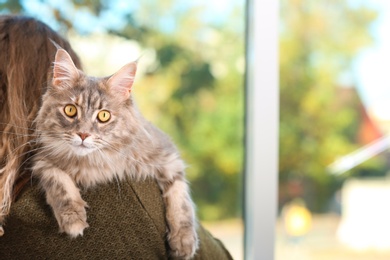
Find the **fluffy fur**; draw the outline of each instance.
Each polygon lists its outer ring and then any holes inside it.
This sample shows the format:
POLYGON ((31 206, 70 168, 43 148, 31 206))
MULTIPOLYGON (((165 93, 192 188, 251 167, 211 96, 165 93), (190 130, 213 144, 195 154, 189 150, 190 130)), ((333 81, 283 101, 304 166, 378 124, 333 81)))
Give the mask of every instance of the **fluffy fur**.
MULTIPOLYGON (((198 244, 194 207, 190 197, 188 185, 184 177, 185 165, 169 137, 143 118, 132 101, 131 91, 137 66, 137 62, 129 63, 111 77, 97 78, 86 76, 74 62, 74 58, 64 49, 59 48, 56 53, 52 76, 49 81, 42 97, 42 104, 34 121, 32 135, 37 138, 32 163, 33 175, 40 180, 40 184, 45 192, 48 203, 52 208, 61 230, 74 238, 83 234, 84 229, 88 226, 85 208, 87 204, 81 197, 79 187, 88 188, 100 183, 127 178, 138 180, 149 178, 155 179, 160 187, 165 204, 168 229, 167 237, 173 256, 187 259, 193 257, 198 244)), ((34 118, 35 113, 30 117, 23 115, 26 123, 34 118)), ((20 124, 12 124, 18 128, 20 124)), ((25 128, 31 129, 32 125, 25 128)))

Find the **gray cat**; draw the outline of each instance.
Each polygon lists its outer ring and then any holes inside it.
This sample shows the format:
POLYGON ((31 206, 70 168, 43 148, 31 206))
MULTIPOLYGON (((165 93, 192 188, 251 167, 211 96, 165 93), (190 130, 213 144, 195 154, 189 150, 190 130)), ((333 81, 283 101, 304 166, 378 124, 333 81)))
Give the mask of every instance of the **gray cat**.
POLYGON ((61 231, 75 237, 83 234, 84 229, 88 227, 85 207, 88 205, 81 197, 79 188, 87 188, 102 183, 129 178, 140 180, 147 178, 154 178, 160 187, 166 208, 166 218, 168 225, 168 233, 167 238, 173 255, 187 259, 193 256, 198 246, 194 206, 189 194, 189 188, 184 176, 185 172, 185 165, 169 137, 143 118, 134 104, 131 93, 138 62, 128 63, 112 76, 104 78, 98 78, 87 76, 75 66, 70 55, 63 48, 58 48, 55 58, 52 81, 43 97, 43 101, 35 121, 38 146, 33 159, 33 175, 37 177, 46 195, 47 201, 53 210, 61 231))

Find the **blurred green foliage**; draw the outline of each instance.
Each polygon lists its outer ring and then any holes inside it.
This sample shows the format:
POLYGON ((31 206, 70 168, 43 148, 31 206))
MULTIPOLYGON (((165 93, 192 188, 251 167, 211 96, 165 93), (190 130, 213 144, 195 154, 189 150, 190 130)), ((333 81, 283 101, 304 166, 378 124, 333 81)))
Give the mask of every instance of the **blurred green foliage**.
MULTIPOLYGON (((339 157, 348 154, 359 147, 356 138, 361 118, 358 97, 345 103, 342 99, 340 77, 350 69, 353 60, 362 48, 372 43, 372 39, 369 33, 369 28, 377 16, 375 11, 363 6, 351 6, 347 0, 281 0, 280 61, 280 171, 279 175, 281 199, 281 204, 291 198, 291 194, 287 194, 288 186, 291 182, 298 181, 305 185, 304 190, 305 196, 308 201, 310 209, 318 212, 326 210, 327 204, 335 190, 339 188, 344 177, 339 177, 329 174, 326 167, 339 157)), ((375 164, 366 163, 353 172, 371 170, 381 165, 380 162, 375 164)))
POLYGON ((65 33, 70 30, 74 30, 81 34, 87 34, 93 31, 80 25, 81 17, 87 13, 93 23, 94 19, 104 21, 98 24, 105 32, 136 41, 144 48, 155 50, 157 63, 147 69, 148 73, 136 83, 141 86, 150 86, 137 89, 136 98, 144 114, 171 136, 178 145, 188 165, 188 177, 191 183, 192 194, 197 205, 200 218, 204 220, 211 220, 241 216, 241 191, 243 148, 244 36, 244 1, 236 1, 233 9, 215 21, 204 15, 205 6, 178 0, 146 0, 120 7, 127 1, 84 0, 62 1, 60 5, 52 1, 28 1, 19 1, 0 1, 0 11, 25 14, 47 21, 54 21, 49 25, 65 33), (34 12, 31 8, 34 2, 46 7, 34 12), (111 21, 120 20, 116 23, 111 21))

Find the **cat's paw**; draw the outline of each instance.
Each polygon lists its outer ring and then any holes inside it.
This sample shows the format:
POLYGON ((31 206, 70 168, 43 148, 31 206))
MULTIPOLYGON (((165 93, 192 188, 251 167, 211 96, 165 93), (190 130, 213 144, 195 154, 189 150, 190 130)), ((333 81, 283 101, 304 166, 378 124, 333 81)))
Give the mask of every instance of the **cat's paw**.
POLYGON ((79 219, 75 219, 66 224, 61 227, 61 231, 67 233, 70 237, 75 238, 79 236, 82 236, 85 228, 89 227, 88 223, 86 221, 79 219))
POLYGON ((60 217, 59 226, 60 224, 60 232, 64 232, 73 238, 80 236, 82 236, 85 228, 89 227, 89 226, 86 220, 87 218, 86 211, 84 206, 76 205, 71 205, 74 207, 67 208, 66 211, 61 212, 60 217))
POLYGON ((168 235, 168 240, 171 250, 172 257, 173 256, 182 259, 191 259, 194 255, 198 247, 198 237, 196 231, 194 227, 185 227, 187 228, 182 228, 177 232, 173 235, 172 232, 168 235))

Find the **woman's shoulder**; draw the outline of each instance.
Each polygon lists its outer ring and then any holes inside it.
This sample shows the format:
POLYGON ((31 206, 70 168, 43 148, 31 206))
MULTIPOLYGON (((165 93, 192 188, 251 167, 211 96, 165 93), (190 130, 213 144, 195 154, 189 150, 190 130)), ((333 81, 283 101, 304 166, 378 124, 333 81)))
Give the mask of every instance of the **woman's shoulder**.
MULTIPOLYGON (((160 191, 155 181, 150 178, 143 181, 136 181, 127 180, 120 182, 113 182, 107 185, 103 185, 81 192, 83 198, 88 204, 87 212, 89 227, 84 232, 83 236, 72 239, 63 233, 59 233, 58 225, 51 209, 47 204, 43 193, 35 183, 27 184, 12 207, 11 212, 4 227, 5 233, 0 239, 0 250, 2 259, 87 259, 169 259, 168 248, 166 241, 166 227, 164 207, 160 191)), ((210 260, 219 259, 232 259, 230 255, 221 242, 215 238, 200 225, 198 229, 200 244, 194 259, 210 260)))
POLYGON ((22 259, 27 256, 44 256, 49 259, 75 259, 79 258, 88 259, 132 259, 128 256, 141 256, 145 259, 162 259, 167 258, 167 250, 165 242, 165 225, 163 204, 158 188, 154 182, 150 180, 134 183, 128 180, 121 182, 114 182, 107 185, 102 185, 82 192, 83 197, 89 206, 87 210, 89 227, 85 231, 83 236, 72 239, 58 232, 58 225, 50 208, 45 201, 44 195, 35 184, 29 185, 22 193, 14 204, 5 226, 5 234, 0 239, 0 250, 4 259, 22 259))

